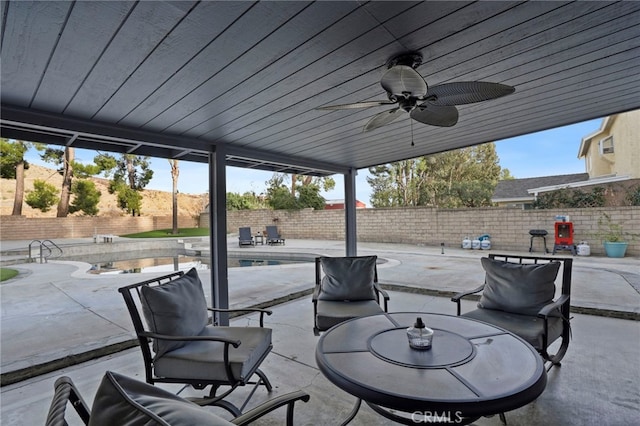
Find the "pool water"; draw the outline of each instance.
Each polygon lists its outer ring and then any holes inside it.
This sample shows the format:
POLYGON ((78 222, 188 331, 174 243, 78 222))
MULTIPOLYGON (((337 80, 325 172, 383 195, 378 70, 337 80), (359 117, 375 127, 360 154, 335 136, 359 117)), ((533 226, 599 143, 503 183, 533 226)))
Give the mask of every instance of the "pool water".
MULTIPOLYGON (((187 270, 193 267, 199 270, 209 270, 209 258, 196 257, 181 255, 172 257, 162 257, 144 258, 98 262, 97 263, 91 262, 92 266, 89 272, 95 274, 143 273, 144 272, 159 272, 164 271, 169 272, 181 270, 187 270)), ((312 262, 312 260, 297 260, 282 258, 267 259, 263 258, 253 258, 228 256, 228 268, 263 266, 275 266, 279 265, 307 263, 312 262)))

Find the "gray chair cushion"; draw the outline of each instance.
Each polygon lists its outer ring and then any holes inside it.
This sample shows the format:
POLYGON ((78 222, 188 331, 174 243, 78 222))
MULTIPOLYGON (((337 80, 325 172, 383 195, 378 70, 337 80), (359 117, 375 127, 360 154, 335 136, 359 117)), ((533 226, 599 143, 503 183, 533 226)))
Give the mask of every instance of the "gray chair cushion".
MULTIPOLYGON (((502 311, 483 309, 477 309, 461 315, 462 316, 486 322, 505 329, 519 336, 525 340, 537 350, 543 350, 542 338, 544 331, 543 319, 533 316, 516 314, 502 311)), ((549 344, 554 341, 562 335, 563 327, 563 319, 560 317, 550 317, 548 326, 549 334, 547 338, 549 344)))
POLYGON ((486 274, 485 286, 477 307, 488 309, 494 309, 524 315, 537 315, 540 309, 552 301, 555 293, 555 280, 559 270, 560 262, 553 262, 541 264, 519 264, 500 261, 488 258, 482 258, 481 262, 486 274))
POLYGON ((374 281, 377 256, 362 256, 360 257, 324 257, 320 259, 321 266, 325 274, 321 282, 321 291, 319 295, 319 300, 331 300, 336 301, 349 300, 353 301, 364 300, 375 300, 375 294, 373 285, 374 281))
POLYGON ((332 301, 318 300, 317 305, 316 326, 321 331, 325 331, 334 326, 342 322, 355 317, 384 313, 384 311, 376 301, 367 300, 365 301, 352 301, 348 302, 340 301, 332 301))
MULTIPOLYGON (((228 380, 225 368, 223 355, 224 343, 207 341, 193 341, 181 347, 156 358, 154 362, 154 371, 157 376, 164 377, 180 377, 186 379, 191 379, 224 382, 228 380)), ((230 347, 230 359, 231 369, 236 380, 244 381, 248 380, 271 349, 272 343, 272 330, 268 328, 254 327, 238 327, 206 326, 199 335, 204 336, 217 336, 241 341, 240 347, 236 348, 230 347)))
POLYGON ((194 404, 160 388, 108 371, 103 378, 95 397, 88 426, 114 426, 164 425, 179 426, 208 425, 221 426, 234 424, 194 404))
MULTIPOLYGON (((141 287, 141 299, 143 313, 151 331, 161 334, 177 336, 194 336, 199 334, 208 323, 207 305, 201 283, 195 268, 191 268, 186 274, 163 285, 151 287, 145 286, 141 287)), ((154 338, 153 347, 157 357, 161 356, 168 351, 184 346, 186 342, 178 341, 165 341, 154 338)))

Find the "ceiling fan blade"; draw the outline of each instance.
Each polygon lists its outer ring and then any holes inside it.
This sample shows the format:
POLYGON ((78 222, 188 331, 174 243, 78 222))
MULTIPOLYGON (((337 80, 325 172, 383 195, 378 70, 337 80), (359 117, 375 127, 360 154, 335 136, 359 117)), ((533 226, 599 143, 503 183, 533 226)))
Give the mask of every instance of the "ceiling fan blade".
POLYGON ((370 131, 390 123, 405 112, 400 108, 395 108, 390 110, 382 112, 373 116, 367 123, 362 131, 370 131))
POLYGON ((391 105, 397 103, 390 100, 381 100, 379 101, 367 101, 359 102, 348 104, 337 105, 333 105, 318 107, 315 109, 322 110, 339 110, 352 109, 373 107, 377 106, 386 105, 391 105))
POLYGON ((415 70, 412 67, 404 65, 396 65, 386 71, 381 80, 381 84, 384 90, 394 95, 398 96, 407 93, 415 97, 423 97, 427 92, 427 84, 421 75, 415 70))
POLYGON ((496 83, 477 81, 471 81, 469 82, 456 82, 437 85, 430 88, 427 93, 428 98, 433 96, 436 98, 429 101, 433 105, 446 106, 467 104, 489 100, 501 97, 515 92, 515 88, 507 85, 496 83))
POLYGON ((453 106, 441 106, 435 105, 430 102, 425 102, 412 110, 410 114, 411 118, 422 123, 435 126, 446 127, 451 127, 457 123, 459 114, 457 108, 453 106))

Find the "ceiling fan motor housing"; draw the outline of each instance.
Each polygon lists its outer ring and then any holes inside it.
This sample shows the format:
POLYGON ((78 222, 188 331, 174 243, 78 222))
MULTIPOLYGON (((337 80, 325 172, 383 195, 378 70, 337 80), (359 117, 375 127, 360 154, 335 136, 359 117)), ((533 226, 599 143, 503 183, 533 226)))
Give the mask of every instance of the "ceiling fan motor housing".
POLYGON ((414 52, 409 53, 405 53, 395 56, 387 61, 387 68, 391 68, 398 65, 403 65, 408 66, 414 69, 421 65, 423 57, 420 53, 414 52))

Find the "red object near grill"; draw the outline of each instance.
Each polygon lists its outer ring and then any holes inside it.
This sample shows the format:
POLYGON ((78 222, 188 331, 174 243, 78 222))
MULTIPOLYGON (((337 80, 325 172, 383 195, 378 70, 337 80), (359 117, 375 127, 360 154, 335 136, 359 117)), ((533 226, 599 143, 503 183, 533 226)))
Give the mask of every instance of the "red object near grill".
POLYGON ((573 224, 572 222, 555 222, 555 246, 573 246, 573 234, 574 236, 573 224))

